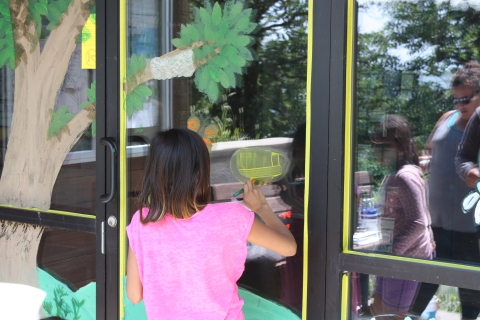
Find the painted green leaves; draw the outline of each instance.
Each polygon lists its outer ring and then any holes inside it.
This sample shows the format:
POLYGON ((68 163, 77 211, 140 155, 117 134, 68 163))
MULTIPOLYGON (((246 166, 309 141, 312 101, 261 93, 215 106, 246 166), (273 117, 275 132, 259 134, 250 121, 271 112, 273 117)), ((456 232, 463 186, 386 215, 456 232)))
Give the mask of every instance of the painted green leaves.
POLYGON ((6 65, 13 70, 15 66, 14 41, 12 31, 12 24, 10 16, 10 12, 7 0, 0 0, 0 68, 6 65))
POLYGON ((194 80, 199 91, 205 93, 213 104, 217 102, 227 89, 236 87, 240 85, 240 75, 245 73, 245 69, 255 58, 255 54, 251 47, 255 41, 250 35, 257 29, 258 25, 252 22, 254 16, 252 9, 246 8, 246 3, 242 1, 227 0, 222 7, 217 1, 213 5, 207 1, 204 8, 194 8, 194 23, 187 25, 182 25, 179 38, 173 39, 171 44, 180 49, 190 47, 195 43, 201 42, 203 44, 194 48, 194 61, 197 66, 194 80))
MULTIPOLYGON (((33 22, 35 25, 35 35, 24 34, 24 36, 28 37, 32 44, 36 45, 42 33, 42 23, 47 20, 46 30, 52 30, 58 26, 67 10, 72 0, 28 0, 28 6, 29 12, 22 22, 25 24, 29 24, 33 22)), ((7 0, 0 0, 0 67, 7 66, 12 69, 16 68, 15 55, 15 50, 14 39, 12 31, 12 22, 10 14, 9 1, 7 0)), ((19 60, 21 53, 17 51, 17 60, 19 60)))
POLYGON ((55 111, 51 110, 51 122, 48 131, 48 139, 50 139, 56 134, 61 134, 62 131, 66 129, 66 125, 75 115, 71 113, 67 112, 68 108, 67 106, 63 106, 59 108, 59 109, 55 111))
MULTIPOLYGON (((144 84, 128 83, 128 80, 126 85, 130 88, 134 88, 134 90, 126 94, 126 108, 127 116, 131 117, 136 110, 143 110, 143 104, 148 97, 152 95, 152 91, 144 84)), ((135 74, 143 74, 145 70, 146 64, 146 60, 144 56, 145 55, 137 56, 133 54, 127 67, 127 79, 132 79, 136 80, 135 74)))
POLYGON ((88 101, 81 104, 80 107, 83 109, 92 104, 96 103, 96 81, 94 81, 91 85, 91 87, 86 89, 86 90, 88 101))
MULTIPOLYGON (((91 106, 95 106, 96 108, 96 81, 94 81, 91 85, 91 87, 86 89, 87 97, 88 97, 88 101, 81 104, 80 106, 83 110, 84 109, 91 106)), ((91 136, 96 136, 96 119, 93 119, 91 126, 91 136)), ((85 130, 85 134, 89 135, 90 134, 86 132, 85 130)))
POLYGON ((41 16, 45 16, 48 21, 46 28, 48 30, 52 30, 61 22, 62 16, 66 11, 72 0, 29 0, 29 6, 32 17, 36 23, 38 37, 40 34, 42 21, 41 16))
MULTIPOLYGON (((56 110, 50 109, 51 117, 51 121, 48 130, 47 137, 49 141, 55 135, 60 139, 61 135, 63 131, 67 130, 66 126, 71 119, 76 115, 71 113, 70 113, 67 106, 62 106, 56 110)), ((86 89, 88 99, 89 100, 79 105, 81 109, 90 108, 95 108, 96 104, 96 82, 94 81, 91 85, 91 87, 86 89)), ((96 122, 94 118, 92 122, 91 134, 94 136, 96 135, 96 122)))

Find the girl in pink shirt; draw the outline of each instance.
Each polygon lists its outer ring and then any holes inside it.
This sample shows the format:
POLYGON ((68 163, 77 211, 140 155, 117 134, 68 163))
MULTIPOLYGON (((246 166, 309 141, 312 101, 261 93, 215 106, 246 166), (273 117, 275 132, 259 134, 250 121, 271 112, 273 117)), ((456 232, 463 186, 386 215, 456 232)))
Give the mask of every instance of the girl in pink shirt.
POLYGON ((284 256, 293 256, 296 251, 296 243, 291 233, 277 217, 267 203, 260 189, 249 181, 244 186, 244 206, 238 203, 228 203, 210 204, 210 163, 209 154, 205 144, 199 135, 186 129, 172 129, 156 135, 151 142, 139 199, 140 206, 127 229, 129 248, 127 264, 127 296, 134 303, 139 303, 143 298, 148 319, 186 320, 191 319, 245 319, 242 312, 243 300, 239 297, 236 282, 242 274, 247 254, 247 241, 275 251, 284 256), (253 212, 257 213, 263 221, 255 218, 253 212))

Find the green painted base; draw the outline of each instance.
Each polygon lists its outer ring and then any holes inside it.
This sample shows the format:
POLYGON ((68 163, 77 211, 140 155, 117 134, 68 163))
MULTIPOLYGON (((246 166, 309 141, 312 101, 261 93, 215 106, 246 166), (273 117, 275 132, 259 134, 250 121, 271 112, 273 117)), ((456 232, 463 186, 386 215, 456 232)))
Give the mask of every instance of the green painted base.
POLYGON ((44 301, 43 306, 46 317, 57 316, 63 319, 70 320, 95 320, 96 316, 96 283, 93 282, 81 288, 75 292, 73 292, 63 283, 41 269, 37 268, 37 272, 41 289, 47 293, 47 296, 44 301))
MULTIPOLYGON (((300 318, 290 310, 281 305, 263 298, 249 291, 239 287, 239 294, 245 303, 242 309, 246 320, 263 320, 268 319, 277 320, 299 320, 300 318)), ((124 299, 125 303, 124 316, 123 320, 146 320, 147 318, 143 301, 136 305, 130 302, 124 291, 124 299)), ((124 279, 124 288, 126 288, 126 276, 124 279)))
MULTIPOLYGON (((93 282, 73 292, 63 283, 41 269, 37 269, 41 289, 48 293, 43 305, 46 316, 58 316, 64 319, 71 320, 94 320, 96 313, 96 283, 93 282)), ((270 319, 293 320, 300 320, 298 316, 284 306, 261 297, 241 287, 238 292, 244 301, 243 310, 246 320, 259 320, 270 319)), ((143 301, 136 305, 130 302, 124 290, 124 316, 123 320, 146 320, 147 318, 143 301)), ((124 277, 124 289, 126 286, 126 277, 124 277)))

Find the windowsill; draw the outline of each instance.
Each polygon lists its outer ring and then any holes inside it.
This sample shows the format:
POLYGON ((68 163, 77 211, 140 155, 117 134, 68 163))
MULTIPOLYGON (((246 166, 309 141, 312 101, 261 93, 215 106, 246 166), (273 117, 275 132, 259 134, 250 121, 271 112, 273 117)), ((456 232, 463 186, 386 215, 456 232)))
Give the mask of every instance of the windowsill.
MULTIPOLYGON (((245 147, 266 146, 284 145, 292 142, 292 138, 264 138, 266 139, 233 141, 213 143, 211 151, 213 152, 223 150, 236 149, 245 147)), ((80 163, 95 162, 96 159, 95 150, 82 151, 72 152, 67 155, 63 164, 67 165, 80 163)), ((146 156, 148 152, 148 144, 143 145, 139 145, 127 146, 127 158, 146 156)))

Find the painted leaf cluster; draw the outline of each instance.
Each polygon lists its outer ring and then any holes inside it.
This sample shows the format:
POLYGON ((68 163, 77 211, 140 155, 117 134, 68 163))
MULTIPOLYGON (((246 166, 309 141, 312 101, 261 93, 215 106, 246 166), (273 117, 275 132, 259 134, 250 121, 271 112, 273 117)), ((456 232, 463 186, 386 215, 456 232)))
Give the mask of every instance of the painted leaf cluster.
POLYGON ((96 81, 95 81, 91 84, 90 88, 87 88, 86 90, 88 101, 84 102, 79 106, 83 109, 92 104, 96 103, 96 81))
POLYGON ((222 7, 217 1, 213 5, 207 1, 204 8, 194 8, 194 23, 181 26, 180 37, 172 40, 172 44, 178 48, 188 47, 197 42, 203 42, 202 46, 193 49, 195 62, 198 66, 195 75, 195 83, 200 92, 204 92, 212 103, 217 102, 227 89, 236 87, 240 85, 240 75, 244 73, 247 66, 257 58, 251 47, 255 41, 250 35, 258 28, 258 24, 253 22, 254 12, 246 6, 244 1, 227 0, 222 7))
POLYGON ((12 25, 11 21, 9 8, 7 0, 0 0, 0 68, 4 66, 8 66, 9 68, 14 69, 15 65, 14 42, 12 30, 12 25))
POLYGON ((47 30, 53 30, 61 21, 62 16, 66 11, 72 0, 29 0, 29 7, 32 17, 36 24, 37 36, 40 37, 41 28, 42 24, 42 15, 49 21, 46 27, 47 30))
MULTIPOLYGON (((91 87, 86 89, 87 97, 88 97, 88 101, 81 104, 80 107, 83 109, 91 105, 96 105, 96 81, 94 81, 91 85, 91 87)), ((91 134, 92 136, 96 136, 96 119, 93 119, 91 126, 91 134)))
MULTIPOLYGON (((94 36, 88 28, 84 28, 79 36, 79 37, 78 41, 82 41, 80 42, 84 43, 86 42, 94 36)), ((89 20, 91 20, 95 25, 96 23, 96 19, 95 6, 90 13, 89 20)))
MULTIPOLYGON (((61 106, 57 111, 51 110, 51 117, 52 115, 50 126, 49 126, 47 138, 50 139, 55 135, 59 135, 65 126, 75 115, 68 112, 68 106, 61 106)), ((88 99, 89 100, 79 105, 83 109, 84 109, 90 106, 95 106, 96 102, 96 81, 94 81, 89 88, 86 89, 88 99)), ((96 122, 95 118, 92 122, 91 132, 92 136, 96 136, 96 122)))
POLYGON ((63 106, 56 110, 57 111, 51 110, 51 117, 52 115, 50 126, 49 126, 47 138, 50 139, 56 134, 61 132, 61 130, 75 115, 71 113, 67 112, 68 108, 67 106, 63 106))
MULTIPOLYGON (((137 86, 131 83, 126 83, 130 87, 136 87, 133 91, 127 94, 126 99, 126 108, 127 116, 131 117, 136 110, 143 110, 143 104, 148 97, 152 95, 152 91, 144 84, 140 84, 137 86)), ((130 77, 136 73, 139 74, 143 74, 146 66, 146 60, 144 56, 145 55, 137 56, 134 53, 131 57, 130 62, 127 66, 127 78, 133 79, 136 77, 130 77)))
MULTIPOLYGON (((42 29, 42 24, 44 20, 48 21, 46 28, 48 30, 53 30, 57 25, 61 23, 62 17, 66 12, 72 0, 28 0, 29 15, 26 17, 25 21, 26 25, 32 21, 35 25, 36 34, 31 40, 36 44, 41 37, 42 29)), ((12 30, 12 23, 10 15, 9 2, 8 0, 0 0, 0 67, 7 66, 13 70, 15 67, 15 59, 14 40, 12 30)))

